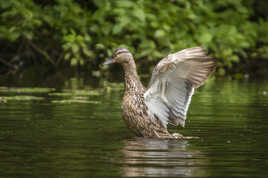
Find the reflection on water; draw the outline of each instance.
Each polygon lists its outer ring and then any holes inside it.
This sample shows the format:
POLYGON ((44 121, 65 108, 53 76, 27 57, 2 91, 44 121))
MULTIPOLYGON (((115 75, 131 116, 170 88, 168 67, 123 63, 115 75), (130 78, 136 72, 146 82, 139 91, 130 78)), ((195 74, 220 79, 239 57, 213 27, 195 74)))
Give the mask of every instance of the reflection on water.
POLYGON ((143 138, 137 138, 130 133, 121 117, 120 103, 122 98, 122 87, 117 85, 110 86, 106 88, 93 89, 89 86, 83 86, 83 82, 75 82, 61 90, 33 88, 7 88, 0 85, 0 177, 8 178, 15 177, 73 177, 77 178, 82 177, 188 177, 238 177, 261 177, 266 178, 268 174, 268 118, 268 82, 240 81, 208 81, 206 85, 197 90, 192 100, 185 128, 170 128, 172 132, 178 132, 188 136, 199 136, 201 139, 185 141, 151 139, 143 138))
POLYGON ((144 138, 135 138, 135 139, 124 141, 124 147, 122 151, 124 154, 123 175, 126 177, 194 177, 195 175, 202 176, 206 175, 205 171, 199 167, 195 167, 196 163, 206 162, 205 156, 201 154, 199 150, 191 150, 187 149, 188 141, 165 140, 161 140, 144 138))

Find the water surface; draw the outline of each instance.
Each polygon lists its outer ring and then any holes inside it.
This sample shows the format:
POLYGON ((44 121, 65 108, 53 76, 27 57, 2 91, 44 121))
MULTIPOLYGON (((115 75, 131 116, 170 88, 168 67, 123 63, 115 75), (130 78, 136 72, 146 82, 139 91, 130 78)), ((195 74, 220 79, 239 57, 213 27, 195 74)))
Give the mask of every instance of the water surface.
POLYGON ((111 85, 97 89, 86 85, 75 86, 67 85, 61 89, 22 88, 23 84, 18 88, 8 88, 0 85, 0 177, 103 177, 267 177, 268 173, 268 93, 268 82, 242 81, 210 81, 204 86, 197 90, 191 103, 185 128, 170 128, 171 132, 178 132, 191 136, 199 136, 200 140, 190 140, 184 141, 137 138, 129 132, 121 118, 120 103, 122 95, 122 87, 117 85, 111 85))

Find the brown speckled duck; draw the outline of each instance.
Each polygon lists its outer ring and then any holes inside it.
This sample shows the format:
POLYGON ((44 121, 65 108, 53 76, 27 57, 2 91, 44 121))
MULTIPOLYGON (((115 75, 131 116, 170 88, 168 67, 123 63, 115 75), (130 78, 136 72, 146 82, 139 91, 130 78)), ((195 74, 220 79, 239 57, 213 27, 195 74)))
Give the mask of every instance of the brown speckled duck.
POLYGON ((178 133, 170 134, 167 129, 168 124, 176 126, 179 125, 184 127, 188 108, 195 88, 200 87, 205 82, 208 77, 215 69, 215 63, 213 59, 207 55, 203 47, 193 47, 171 54, 170 54, 159 62, 154 69, 152 75, 149 85, 147 89, 143 86, 136 71, 136 67, 133 56, 127 48, 120 48, 116 49, 111 59, 110 59, 103 64, 108 64, 117 62, 121 64, 124 70, 125 88, 122 104, 122 112, 123 118, 126 122, 127 126, 138 136, 158 138, 169 139, 186 139, 191 137, 185 137, 178 133))

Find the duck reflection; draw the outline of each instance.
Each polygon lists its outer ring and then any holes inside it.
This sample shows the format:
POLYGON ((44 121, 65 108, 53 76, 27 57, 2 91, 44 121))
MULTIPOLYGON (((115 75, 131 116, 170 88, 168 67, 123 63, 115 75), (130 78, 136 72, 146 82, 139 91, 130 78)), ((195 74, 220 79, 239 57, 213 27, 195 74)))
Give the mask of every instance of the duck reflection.
POLYGON ((202 176, 206 175, 206 171, 199 166, 206 162, 207 162, 205 156, 200 153, 202 152, 195 150, 189 150, 188 147, 189 144, 188 141, 168 140, 147 139, 143 138, 136 138, 132 140, 127 140, 123 149, 124 158, 123 169, 122 167, 124 177, 187 177, 202 176))

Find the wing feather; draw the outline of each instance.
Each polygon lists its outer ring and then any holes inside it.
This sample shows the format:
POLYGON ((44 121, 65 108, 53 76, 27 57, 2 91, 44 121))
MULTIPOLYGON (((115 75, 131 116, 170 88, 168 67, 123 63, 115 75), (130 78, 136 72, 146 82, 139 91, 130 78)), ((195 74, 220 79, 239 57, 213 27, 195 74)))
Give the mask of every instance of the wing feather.
POLYGON ((215 69, 215 63, 213 59, 207 55, 203 47, 195 47, 193 48, 188 48, 173 54, 171 54, 166 57, 158 63, 153 72, 149 85, 148 89, 144 95, 145 103, 148 108, 148 112, 151 117, 160 119, 160 120, 166 128, 167 124, 178 125, 184 126, 188 109, 190 104, 191 98, 194 92, 194 88, 197 88, 203 84, 209 76, 215 69))

